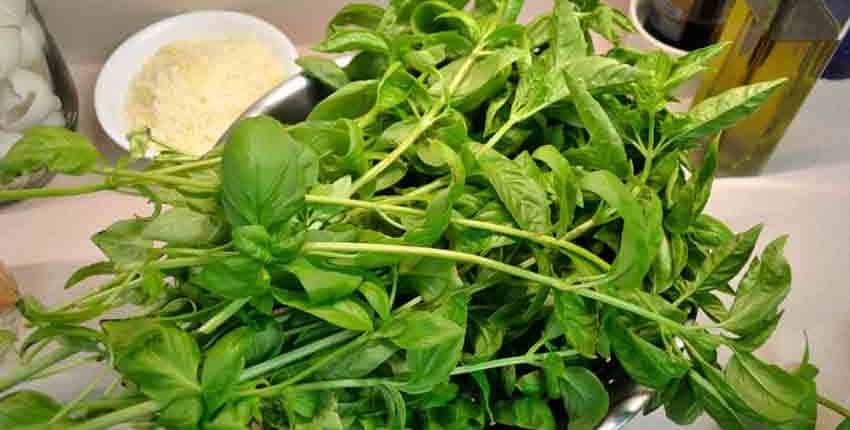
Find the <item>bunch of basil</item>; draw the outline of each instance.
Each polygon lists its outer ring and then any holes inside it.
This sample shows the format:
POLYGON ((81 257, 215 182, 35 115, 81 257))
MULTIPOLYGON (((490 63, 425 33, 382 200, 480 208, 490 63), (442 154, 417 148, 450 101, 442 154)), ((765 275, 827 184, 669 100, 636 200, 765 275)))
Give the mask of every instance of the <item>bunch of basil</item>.
MULTIPOLYGON (((620 48, 594 55, 591 32, 615 42, 629 20, 596 0, 556 1, 554 10, 525 26, 515 23, 523 2, 515 0, 444 1, 392 0, 388 7, 354 4, 344 7, 330 24, 320 52, 358 52, 347 68, 320 58, 301 58, 301 67, 334 91, 301 123, 285 126, 268 117, 244 120, 233 129, 227 144, 200 159, 164 152, 142 171, 129 169, 126 160, 105 168, 91 144, 79 135, 53 128, 32 129, 0 163, 0 177, 43 168, 59 173, 103 175, 103 182, 69 189, 0 191, 0 201, 111 190, 151 200, 152 215, 117 222, 92 238, 108 259, 76 271, 66 287, 97 277, 103 283, 69 304, 49 309, 28 297, 18 306, 34 329, 20 347, 21 366, 0 379, 0 424, 3 428, 97 430, 123 423, 172 429, 482 429, 497 425, 529 429, 594 429, 610 407, 607 370, 620 368, 631 380, 658 391, 651 408, 664 407, 669 419, 684 426, 706 412, 725 429, 746 429, 758 424, 780 429, 814 429, 818 403, 846 416, 847 410, 817 393, 808 353, 799 368, 790 372, 764 362, 752 354, 775 330, 792 278, 781 238, 769 244, 734 287, 731 282, 751 258, 761 227, 737 234, 704 212, 716 168, 716 145, 708 145, 700 168, 691 166, 687 153, 758 108, 783 82, 769 82, 731 90, 678 115, 665 109, 675 87, 703 71, 724 46, 709 47, 678 58, 620 48), (77 397, 64 405, 33 391, 8 392, 15 386, 93 361, 104 361, 117 371, 105 392, 92 399, 99 377, 77 397), (103 319, 119 307, 131 317, 103 319), (718 350, 731 351, 731 359, 721 367, 718 350), (102 319, 98 330, 85 323, 102 319)), ((144 153, 144 141, 135 141, 136 154, 144 153)))

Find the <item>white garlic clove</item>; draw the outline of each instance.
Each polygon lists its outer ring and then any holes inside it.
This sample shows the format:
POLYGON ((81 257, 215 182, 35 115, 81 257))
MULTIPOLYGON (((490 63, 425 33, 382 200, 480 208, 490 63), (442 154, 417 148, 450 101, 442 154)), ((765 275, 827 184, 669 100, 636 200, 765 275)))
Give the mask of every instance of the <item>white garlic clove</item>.
POLYGON ((21 132, 31 127, 39 124, 52 112, 61 109, 61 101, 53 94, 48 82, 41 76, 25 69, 17 69, 9 75, 9 82, 14 93, 23 100, 19 105, 0 113, 0 127, 9 131, 21 132))
POLYGON ((23 135, 16 133, 12 133, 8 132, 0 131, 0 158, 4 157, 15 143, 23 137, 23 135))
POLYGON ((22 104, 23 102, 23 98, 19 96, 12 88, 11 84, 8 79, 0 80, 0 113, 6 112, 22 104))
POLYGON ((44 61, 44 48, 46 41, 45 35, 41 26, 38 22, 32 15, 28 15, 23 21, 21 29, 21 45, 20 64, 24 67, 32 68, 44 61))
POLYGON ((17 27, 0 27, 0 53, 0 80, 4 79, 14 70, 18 67, 21 58, 21 46, 22 42, 20 29, 17 27))
POLYGON ((27 5, 26 0, 0 0, 0 27, 11 26, 20 26, 27 14, 27 5))

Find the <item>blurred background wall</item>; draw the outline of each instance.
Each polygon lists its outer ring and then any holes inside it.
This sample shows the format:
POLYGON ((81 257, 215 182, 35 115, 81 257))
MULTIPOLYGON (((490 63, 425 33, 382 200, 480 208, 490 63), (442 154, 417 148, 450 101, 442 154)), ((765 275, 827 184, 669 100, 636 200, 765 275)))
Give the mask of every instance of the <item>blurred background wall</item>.
MULTIPOLYGON (((162 18, 191 10, 214 9, 236 10, 256 15, 278 26, 291 37, 297 45, 309 45, 322 39, 326 23, 342 5, 354 1, 361 2, 384 3, 388 0, 36 0, 46 19, 68 59, 72 64, 101 64, 120 41, 147 25, 162 18)), ((553 0, 527 0, 521 19, 526 20, 551 7, 553 0)), ((626 3, 628 0, 612 0, 613 3, 626 3)))

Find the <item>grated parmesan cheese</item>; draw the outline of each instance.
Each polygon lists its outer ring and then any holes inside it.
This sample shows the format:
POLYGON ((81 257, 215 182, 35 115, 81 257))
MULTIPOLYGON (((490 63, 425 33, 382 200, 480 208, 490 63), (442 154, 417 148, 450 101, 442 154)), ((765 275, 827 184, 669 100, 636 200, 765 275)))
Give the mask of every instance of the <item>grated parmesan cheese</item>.
POLYGON ((132 82, 126 107, 126 115, 132 131, 147 129, 154 140, 169 148, 191 155, 202 155, 211 149, 232 123, 252 104, 285 79, 285 69, 276 56, 264 45, 252 37, 231 37, 226 39, 181 41, 163 47, 149 60, 132 82))

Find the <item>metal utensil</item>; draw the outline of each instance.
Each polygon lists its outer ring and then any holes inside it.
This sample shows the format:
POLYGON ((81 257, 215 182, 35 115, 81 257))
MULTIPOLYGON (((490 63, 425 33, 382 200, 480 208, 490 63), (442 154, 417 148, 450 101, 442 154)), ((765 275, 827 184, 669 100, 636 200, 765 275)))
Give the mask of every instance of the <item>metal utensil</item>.
MULTIPOLYGON (((328 95, 329 91, 318 82, 301 74, 289 79, 273 90, 253 105, 239 119, 266 115, 270 115, 284 123, 296 123, 304 120, 315 105, 328 95)), ((641 414, 653 395, 652 391, 626 380, 619 373, 612 377, 613 381, 609 385, 611 392, 612 405, 608 415, 597 430, 619 430, 623 428, 632 420, 641 414)), ((339 57, 336 61, 341 67, 346 65, 352 60, 351 56, 339 57)), ((218 143, 223 143, 226 139, 226 135, 218 143)))
MULTIPOLYGON (((45 47, 46 67, 55 95, 61 100, 63 115, 66 122, 66 127, 72 130, 76 130, 78 125, 79 107, 79 100, 77 90, 69 68, 60 51, 54 37, 48 28, 35 2, 30 0, 28 4, 29 11, 40 25, 45 35, 45 47)), ((2 185, 0 189, 20 189, 39 188, 48 184, 55 175, 46 171, 39 171, 14 179, 10 184, 2 185)), ((1 206, 8 203, 0 203, 1 206)))

